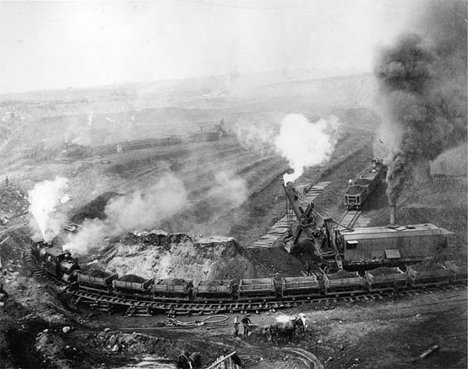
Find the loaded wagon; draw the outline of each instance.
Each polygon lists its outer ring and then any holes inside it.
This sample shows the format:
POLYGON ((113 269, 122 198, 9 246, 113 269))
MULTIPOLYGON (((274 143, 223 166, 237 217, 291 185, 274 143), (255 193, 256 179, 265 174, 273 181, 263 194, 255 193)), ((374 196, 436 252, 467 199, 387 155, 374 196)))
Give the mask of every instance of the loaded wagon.
POLYGON ((413 265, 407 267, 406 271, 408 275, 411 284, 415 286, 419 286, 439 284, 445 284, 449 283, 451 272, 444 266, 440 264, 433 262, 429 261, 413 265))
POLYGON ((282 278, 281 286, 282 296, 287 297, 291 296, 294 297, 299 297, 315 295, 320 295, 320 284, 315 274, 310 276, 302 277, 286 277, 282 278))
POLYGON ((356 272, 350 272, 342 270, 338 272, 331 274, 324 274, 324 288, 325 294, 343 294, 353 292, 360 292, 364 291, 365 284, 364 279, 356 272))
POLYGON ((259 297, 270 298, 276 298, 276 290, 274 280, 273 278, 263 278, 259 279, 241 279, 239 284, 238 291, 238 299, 246 299, 259 297))
POLYGON ((146 295, 150 292, 150 288, 153 282, 152 278, 148 279, 135 275, 130 274, 122 277, 118 279, 113 280, 113 287, 116 292, 120 294, 127 295, 146 295))
POLYGON ((96 269, 91 269, 81 272, 78 276, 78 286, 84 289, 98 291, 109 291, 112 286, 112 282, 118 278, 117 274, 104 271, 96 269))
POLYGON ((197 298, 208 300, 209 299, 214 299, 231 298, 233 294, 234 290, 234 285, 233 280, 212 280, 210 281, 200 281, 197 286, 195 292, 197 298))
POLYGON ((193 291, 193 281, 184 279, 176 278, 171 278, 167 279, 161 279, 155 280, 152 290, 155 297, 162 298, 182 298, 191 299, 193 291))
POLYGON ((396 267, 381 267, 367 272, 365 272, 365 280, 367 287, 370 291, 383 290, 392 288, 395 284, 399 287, 406 287, 407 283, 407 274, 403 272, 400 268, 396 267))
POLYGON ((442 264, 450 271, 450 281, 455 282, 461 281, 465 281, 466 283, 467 277, 467 269, 459 266, 453 261, 447 261, 442 264))

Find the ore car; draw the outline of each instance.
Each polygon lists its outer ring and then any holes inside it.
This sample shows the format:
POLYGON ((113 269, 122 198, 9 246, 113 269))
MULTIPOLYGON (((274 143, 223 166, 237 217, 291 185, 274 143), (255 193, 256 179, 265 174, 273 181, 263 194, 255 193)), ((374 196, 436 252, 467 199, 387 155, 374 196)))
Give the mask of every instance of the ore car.
POLYGON ((348 210, 354 209, 359 210, 361 209, 363 204, 379 183, 385 178, 386 172, 386 166, 384 166, 381 159, 373 159, 371 168, 363 173, 356 179, 350 183, 350 185, 345 194, 345 204, 348 210))
POLYGON ((403 272, 400 268, 396 267, 380 267, 369 271, 365 271, 365 279, 367 287, 370 291, 374 291, 390 289, 396 284, 400 287, 405 287, 407 284, 407 274, 403 272))
POLYGON ((364 291, 365 286, 365 282, 363 277, 359 276, 358 272, 350 272, 342 270, 336 273, 330 274, 324 274, 323 281, 324 279, 324 288, 325 294, 337 295, 338 294, 346 294, 352 292, 359 292, 364 291))
POLYGON ((153 282, 152 278, 148 279, 135 275, 130 274, 122 277, 118 279, 112 280, 113 289, 117 294, 130 296, 135 297, 149 297, 151 294, 151 286, 153 282))
POLYGON ((155 280, 152 289, 153 295, 157 298, 175 298, 192 299, 193 295, 193 281, 184 279, 176 278, 171 278, 167 279, 159 279, 155 280))
POLYGON ((241 301, 243 299, 262 298, 276 298, 276 291, 275 282, 273 278, 261 278, 259 279, 241 279, 238 288, 238 297, 241 301))
POLYGON ((233 297, 234 291, 234 284, 233 280, 213 280, 209 281, 200 281, 195 289, 195 294, 197 299, 204 300, 209 300, 228 299, 233 297))
POLYGON ((410 283, 414 286, 418 286, 438 284, 448 284, 450 278, 451 272, 444 266, 440 264, 430 261, 426 261, 415 265, 408 266, 406 271, 409 277, 410 283))
POLYGON ((87 270, 83 270, 78 276, 78 287, 88 290, 100 291, 111 291, 112 287, 112 282, 118 278, 117 274, 104 271, 94 268, 88 268, 87 270))
POLYGON ((303 297, 307 296, 320 295, 321 289, 320 283, 318 279, 314 274, 310 276, 302 277, 286 277, 282 278, 282 297, 303 297))
POLYGON ((462 281, 466 281, 467 279, 467 271, 466 267, 464 268, 460 267, 456 262, 452 261, 447 261, 442 264, 450 271, 450 281, 455 282, 462 281))

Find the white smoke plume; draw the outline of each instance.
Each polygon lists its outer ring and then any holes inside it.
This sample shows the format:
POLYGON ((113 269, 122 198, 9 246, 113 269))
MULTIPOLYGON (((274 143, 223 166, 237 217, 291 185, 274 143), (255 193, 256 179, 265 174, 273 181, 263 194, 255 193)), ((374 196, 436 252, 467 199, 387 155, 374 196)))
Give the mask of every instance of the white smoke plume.
POLYGON ((330 157, 338 138, 338 118, 334 116, 330 116, 327 120, 321 119, 312 124, 303 114, 287 114, 282 121, 279 134, 274 141, 278 153, 287 159, 294 172, 291 174, 285 174, 283 178, 285 183, 294 181, 303 174, 305 168, 326 162, 330 157))
POLYGON ((137 191, 112 199, 107 205, 105 211, 106 218, 104 220, 94 219, 84 223, 82 228, 75 234, 70 236, 63 249, 69 251, 73 254, 83 255, 92 249, 101 247, 104 237, 109 236, 118 236, 132 230, 146 230, 155 228, 163 221, 173 216, 185 208, 187 202, 187 192, 182 183, 178 178, 171 174, 167 174, 154 185, 144 191, 137 191))
POLYGON ((243 119, 239 120, 233 127, 239 142, 244 148, 257 152, 263 155, 271 154, 275 152, 274 146, 272 143, 279 132, 281 117, 274 115, 269 115, 267 116, 251 116, 248 121, 243 119))
POLYGON ((50 242, 59 233, 66 219, 62 214, 55 213, 55 212, 59 206, 69 200, 69 196, 65 193, 68 186, 68 180, 62 177, 58 177, 53 181, 46 181, 36 184, 33 189, 28 192, 28 199, 30 204, 29 211, 32 215, 35 221, 31 224, 34 229, 38 228, 45 242, 50 242))
POLYGON ((234 208, 240 206, 248 197, 248 191, 245 182, 242 178, 234 176, 233 174, 227 171, 222 171, 215 174, 216 185, 208 191, 206 198, 207 198, 217 204, 218 208, 234 208))

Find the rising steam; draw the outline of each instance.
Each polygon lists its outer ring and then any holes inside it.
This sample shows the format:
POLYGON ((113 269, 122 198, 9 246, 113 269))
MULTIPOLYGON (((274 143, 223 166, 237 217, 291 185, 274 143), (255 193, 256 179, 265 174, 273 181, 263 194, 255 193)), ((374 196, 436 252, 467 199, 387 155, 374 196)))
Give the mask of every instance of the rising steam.
POLYGON ((274 142, 275 146, 278 153, 288 160, 291 167, 294 171, 292 174, 285 174, 283 178, 286 183, 295 180, 303 174, 305 168, 323 163, 330 158, 337 140, 338 118, 332 116, 328 120, 321 119, 314 123, 312 123, 305 117, 301 114, 287 114, 281 122, 280 131, 274 142))
POLYGON ((446 150, 466 140, 467 134, 467 98, 466 71, 467 39, 466 21, 467 15, 466 4, 462 1, 426 1, 427 11, 422 14, 421 25, 416 33, 402 36, 394 47, 382 50, 375 72, 380 84, 380 90, 385 123, 390 127, 383 130, 397 132, 390 140, 382 140, 387 143, 389 168, 387 176, 387 193, 390 206, 395 204, 407 180, 428 178, 429 162, 446 150))
POLYGON ((156 227, 163 221, 173 216, 182 210, 186 206, 187 194, 182 182, 177 178, 171 174, 167 174, 157 183, 144 191, 136 191, 120 197, 110 200, 105 209, 105 220, 95 219, 86 221, 76 234, 70 236, 68 242, 63 246, 63 250, 67 250, 74 254, 86 254, 90 249, 98 248, 102 245, 104 237, 109 236, 117 236, 132 230, 145 230, 156 227))
POLYGON ((53 181, 46 181, 36 184, 33 189, 28 192, 28 199, 30 204, 29 211, 32 215, 34 220, 31 224, 33 229, 38 229, 44 241, 49 242, 59 233, 66 219, 64 216, 55 212, 59 205, 68 201, 69 197, 66 193, 68 182, 66 178, 58 177, 53 181))
POLYGON ((339 122, 337 117, 331 116, 326 119, 320 119, 313 124, 303 114, 289 114, 283 117, 273 116, 263 117, 257 117, 252 121, 239 122, 235 127, 235 131, 240 143, 246 148, 259 152, 263 155, 275 153, 280 155, 287 160, 294 172, 283 177, 286 182, 296 180, 303 172, 305 168, 323 163, 330 158, 339 136, 339 122))

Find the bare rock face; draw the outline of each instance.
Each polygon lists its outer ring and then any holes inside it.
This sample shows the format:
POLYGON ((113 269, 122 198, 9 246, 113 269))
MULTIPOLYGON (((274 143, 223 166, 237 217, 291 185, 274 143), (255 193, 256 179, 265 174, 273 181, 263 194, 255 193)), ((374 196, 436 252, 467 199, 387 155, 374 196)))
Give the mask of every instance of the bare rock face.
POLYGON ((190 279, 197 283, 202 280, 241 278, 252 273, 253 266, 244 255, 243 250, 233 237, 211 236, 206 237, 179 233, 171 234, 158 230, 148 232, 131 232, 111 249, 105 257, 108 270, 120 275, 133 274, 146 278, 177 278, 190 279))

